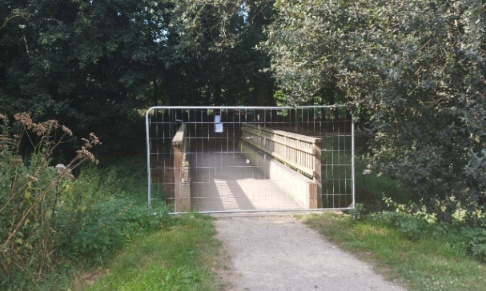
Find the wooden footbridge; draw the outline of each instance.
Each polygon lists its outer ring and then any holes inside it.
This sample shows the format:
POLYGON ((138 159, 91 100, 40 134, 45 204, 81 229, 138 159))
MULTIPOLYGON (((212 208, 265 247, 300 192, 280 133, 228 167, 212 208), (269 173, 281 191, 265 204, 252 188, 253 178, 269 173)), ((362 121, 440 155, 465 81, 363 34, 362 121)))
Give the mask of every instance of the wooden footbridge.
MULTIPOLYGON (((179 122, 177 130, 170 141, 169 149, 165 148, 165 153, 171 152, 162 159, 163 166, 149 166, 149 187, 153 190, 154 184, 164 192, 165 202, 172 205, 174 213, 192 211, 205 212, 295 211, 328 208, 330 195, 323 195, 323 170, 328 174, 329 162, 322 163, 322 138, 300 134, 285 130, 260 126, 259 123, 238 121, 218 124, 222 116, 217 114, 213 124, 179 122)), ((331 195, 340 191, 338 198, 348 196, 345 202, 340 204, 338 208, 354 207, 352 193, 342 192, 352 190, 350 181, 353 177, 350 172, 343 180, 349 185, 338 190, 333 183, 331 195)), ((148 145, 148 163, 154 163, 154 145, 148 145)), ((329 185, 324 185, 329 193, 329 185)), ((149 190, 149 206, 151 199, 149 190)), ((187 121, 192 118, 186 116, 187 121)))

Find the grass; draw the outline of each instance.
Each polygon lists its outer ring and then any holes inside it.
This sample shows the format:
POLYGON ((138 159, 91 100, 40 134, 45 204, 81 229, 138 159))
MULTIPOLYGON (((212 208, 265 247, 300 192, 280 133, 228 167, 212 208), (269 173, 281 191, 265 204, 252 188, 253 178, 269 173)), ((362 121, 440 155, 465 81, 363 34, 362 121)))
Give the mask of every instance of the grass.
MULTIPOLYGON (((114 255, 106 259, 104 264, 86 271, 77 276, 72 289, 79 290, 221 290, 220 282, 213 273, 213 269, 217 269, 220 246, 220 242, 213 238, 215 231, 210 218, 193 213, 165 218, 165 226, 161 229, 144 231, 140 233, 132 240, 116 251, 114 255)), ((117 188, 123 189, 121 196, 128 198, 141 207, 146 207, 147 200, 146 167, 144 157, 134 156, 130 158, 108 158, 102 162, 105 166, 101 166, 101 170, 114 171, 117 178, 117 188)))
POLYGON ((221 290, 221 281, 212 273, 219 265, 220 242, 213 238, 215 231, 210 218, 193 213, 177 216, 170 216, 166 207, 161 206, 153 209, 158 215, 150 215, 147 210, 147 190, 145 156, 135 155, 127 158, 99 157, 101 165, 85 167, 74 173, 77 179, 69 184, 66 200, 62 207, 71 210, 66 217, 58 215, 62 235, 57 241, 55 261, 45 275, 36 280, 28 280, 31 275, 26 272, 18 272, 19 276, 9 281, 0 276, 0 289, 5 290, 221 290), (71 221, 71 216, 78 219, 71 221))
MULTIPOLYGON (((345 214, 326 213, 321 215, 312 215, 304 218, 306 223, 319 231, 343 249, 354 253, 361 259, 374 265, 375 269, 389 279, 405 286, 411 290, 482 290, 486 284, 486 267, 471 257, 466 251, 465 241, 461 237, 461 233, 452 229, 428 229, 418 235, 406 233, 407 225, 399 227, 368 219, 358 221, 345 214)), ((75 290, 220 290, 222 286, 214 271, 220 264, 220 243, 213 238, 215 231, 210 218, 194 214, 188 214, 174 219, 162 230, 142 234, 118 251, 115 256, 107 260, 105 264, 77 277, 75 290)), ((383 193, 399 202, 406 202, 409 198, 408 192, 400 189, 394 180, 374 175, 362 175, 366 162, 358 159, 356 173, 357 200, 364 203, 368 210, 380 205, 383 193)), ((119 186, 134 200, 145 203, 146 196, 144 160, 133 159, 129 161, 110 161, 108 164, 117 166, 117 176, 124 177, 119 186)))
MULTIPOLYGON (((37 290, 65 290, 70 286, 72 290, 220 290, 224 287, 215 272, 221 265, 220 242, 214 238, 215 230, 210 218, 192 213, 164 220, 162 228, 152 228, 141 214, 137 221, 143 227, 107 256, 100 260, 100 264, 89 269, 67 262, 65 271, 49 277, 42 286, 38 286, 37 290)), ((357 221, 347 215, 326 213, 321 215, 312 215, 304 218, 305 222, 322 233, 343 249, 355 253, 360 259, 372 263, 377 271, 383 274, 389 279, 404 285, 411 290, 482 290, 486 284, 486 267, 467 254, 465 243, 458 232, 433 230, 417 236, 404 234, 403 229, 368 219, 357 221)), ((100 178, 106 180, 105 186, 101 190, 116 194, 121 199, 129 199, 133 205, 146 206, 146 173, 144 157, 136 157, 129 158, 101 160, 100 178)), ((407 199, 407 193, 398 188, 395 181, 374 175, 362 176, 365 162, 359 161, 357 165, 356 185, 358 201, 372 202, 378 204, 383 192, 391 195, 394 200, 407 199)))
POLYGON ((411 290, 482 290, 486 284, 486 266, 475 260, 467 254, 460 232, 448 231, 442 231, 432 228, 414 240, 406 236, 395 227, 369 220, 359 221, 354 220, 348 215, 332 213, 325 213, 320 215, 312 215, 304 218, 306 224, 317 230, 345 250, 356 254, 360 259, 372 263, 377 271, 389 279, 404 285, 411 290))
POLYGON ((210 218, 193 214, 188 214, 174 219, 174 224, 167 229, 142 236, 122 249, 108 264, 96 271, 93 276, 88 276, 88 279, 79 278, 77 290, 216 290, 220 289, 212 269, 217 267, 220 243, 213 238, 215 231, 210 218), (95 282, 89 281, 90 277, 96 278, 95 282))

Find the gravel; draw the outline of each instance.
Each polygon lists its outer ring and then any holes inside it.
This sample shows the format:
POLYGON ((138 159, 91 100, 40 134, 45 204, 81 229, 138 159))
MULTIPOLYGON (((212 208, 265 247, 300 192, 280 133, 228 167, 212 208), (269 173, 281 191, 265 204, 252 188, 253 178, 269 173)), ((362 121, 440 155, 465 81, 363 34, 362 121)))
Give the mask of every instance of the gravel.
POLYGON ((400 286, 387 281, 382 277, 373 272, 372 267, 340 249, 326 240, 326 238, 291 216, 220 216, 215 222, 218 233, 217 238, 222 242, 229 257, 226 268, 222 268, 219 274, 226 283, 227 290, 243 291, 268 290, 393 290, 407 290, 400 286))

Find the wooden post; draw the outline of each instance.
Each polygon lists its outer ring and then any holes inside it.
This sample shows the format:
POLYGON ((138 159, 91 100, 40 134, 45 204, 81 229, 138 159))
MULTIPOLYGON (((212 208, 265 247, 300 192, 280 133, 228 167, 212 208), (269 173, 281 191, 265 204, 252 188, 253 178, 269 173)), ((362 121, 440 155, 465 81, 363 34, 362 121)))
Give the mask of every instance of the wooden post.
POLYGON ((181 166, 182 156, 179 145, 174 145, 174 142, 173 144, 174 166, 174 172, 173 176, 174 182, 174 210, 175 212, 179 212, 181 211, 180 207, 181 201, 181 178, 180 180, 181 174, 181 166))
POLYGON ((321 157, 321 153, 320 140, 318 140, 314 145, 314 173, 313 178, 314 182, 316 185, 317 207, 315 208, 322 208, 323 204, 322 203, 322 182, 321 157))
POLYGON ((175 212, 187 212, 191 210, 191 203, 189 171, 189 164, 186 160, 185 151, 185 133, 186 125, 187 124, 183 123, 175 135, 172 141, 173 150, 174 158, 174 176, 175 208, 175 212))

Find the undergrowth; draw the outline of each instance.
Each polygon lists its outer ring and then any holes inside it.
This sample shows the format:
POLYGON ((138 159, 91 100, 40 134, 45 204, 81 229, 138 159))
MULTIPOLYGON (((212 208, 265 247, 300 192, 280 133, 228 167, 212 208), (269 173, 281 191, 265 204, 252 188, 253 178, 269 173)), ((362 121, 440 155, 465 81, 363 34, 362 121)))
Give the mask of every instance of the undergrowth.
POLYGON ((104 267, 94 271, 95 280, 80 280, 76 289, 87 290, 197 290, 221 290, 213 273, 213 269, 220 267, 218 254, 220 242, 213 238, 215 231, 210 218, 192 213, 186 213, 173 218, 171 225, 162 231, 154 232, 141 236, 121 249, 104 267))
POLYGON ((27 113, 15 115, 15 122, 12 126, 6 116, 0 115, 1 123, 0 150, 2 159, 0 161, 0 290, 50 290, 67 289, 74 275, 86 267, 104 264, 105 259, 124 244, 135 239, 141 233, 162 229, 170 223, 168 212, 164 207, 156 210, 157 215, 149 214, 145 203, 141 203, 140 192, 144 190, 144 180, 137 181, 138 176, 121 169, 121 165, 105 166, 81 166, 86 161, 99 162, 90 151, 93 146, 101 144, 93 133, 86 139, 81 139, 82 144, 72 160, 66 166, 53 162, 53 154, 62 143, 73 142, 71 130, 53 120, 37 123, 32 121, 27 113))

